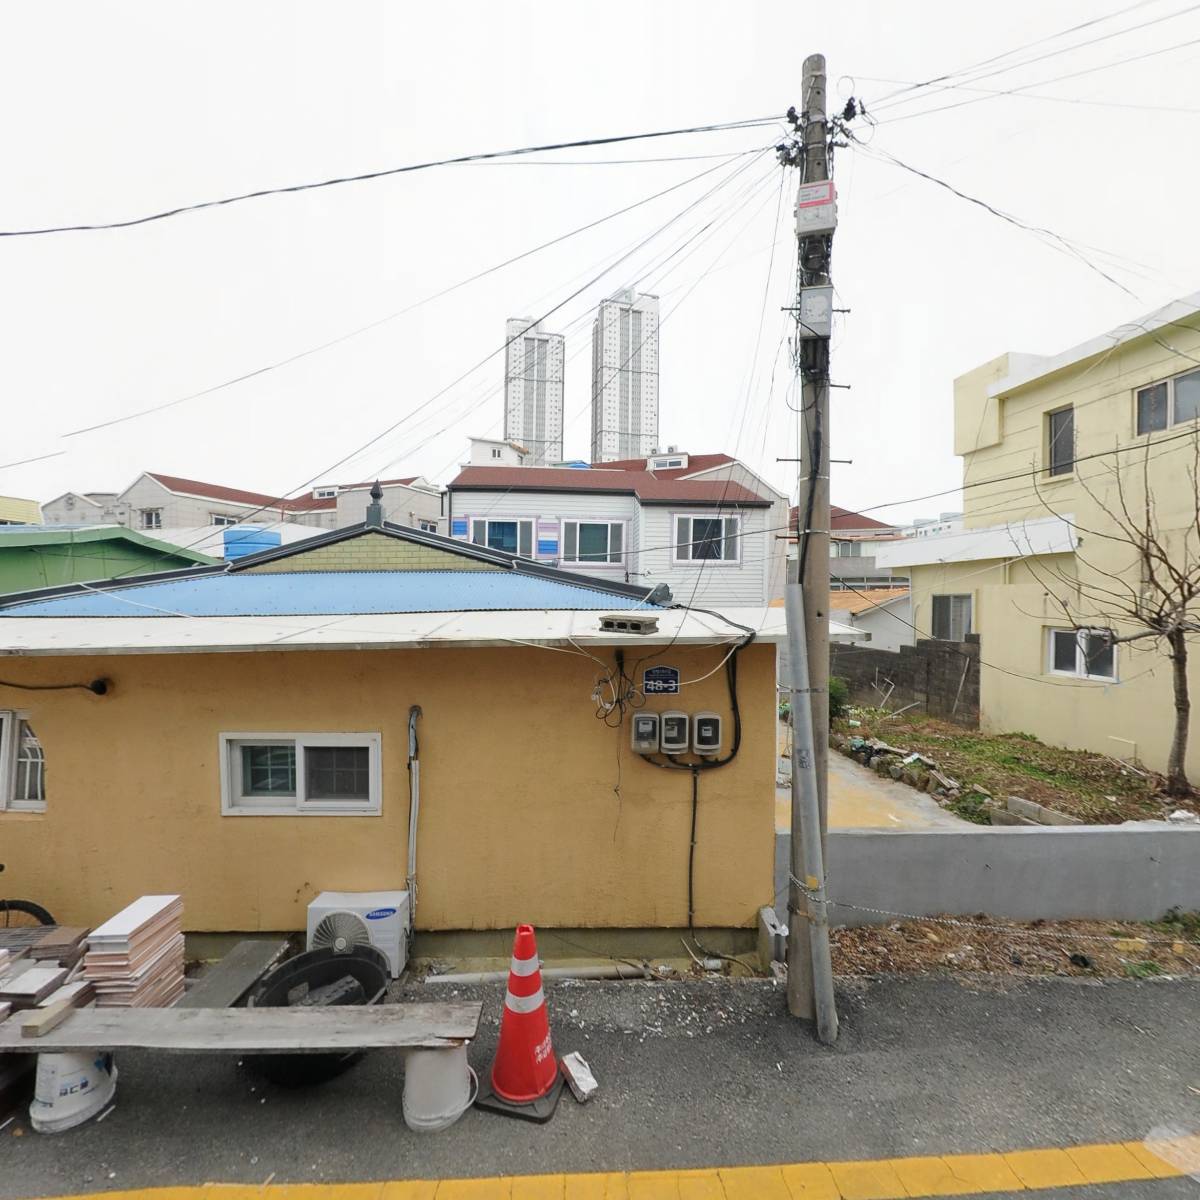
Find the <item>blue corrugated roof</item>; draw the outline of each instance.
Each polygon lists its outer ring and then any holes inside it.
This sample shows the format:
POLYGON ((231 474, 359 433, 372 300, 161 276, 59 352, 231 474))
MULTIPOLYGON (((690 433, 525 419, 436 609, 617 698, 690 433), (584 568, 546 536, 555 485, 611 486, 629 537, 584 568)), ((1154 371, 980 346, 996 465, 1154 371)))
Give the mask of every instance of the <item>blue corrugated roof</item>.
POLYGON ((217 574, 75 594, 17 605, 2 611, 4 617, 136 617, 178 615, 194 617, 375 614, 392 613, 551 609, 620 610, 641 607, 642 601, 582 585, 513 572, 480 570, 476 571, 321 572, 217 574))

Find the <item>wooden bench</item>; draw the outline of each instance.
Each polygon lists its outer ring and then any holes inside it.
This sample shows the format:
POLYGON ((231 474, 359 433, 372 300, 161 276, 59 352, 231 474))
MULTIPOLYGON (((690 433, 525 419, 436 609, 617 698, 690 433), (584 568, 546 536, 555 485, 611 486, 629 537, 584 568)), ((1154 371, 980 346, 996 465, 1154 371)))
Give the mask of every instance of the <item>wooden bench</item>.
POLYGON ((20 1019, 0 1023, 0 1051, 31 1053, 111 1051, 141 1049, 186 1053, 256 1054, 345 1052, 376 1049, 452 1048, 468 1042, 476 1035, 483 1006, 479 1002, 297 1008, 93 1008, 76 1010, 63 1024, 37 1038, 22 1036, 20 1019))

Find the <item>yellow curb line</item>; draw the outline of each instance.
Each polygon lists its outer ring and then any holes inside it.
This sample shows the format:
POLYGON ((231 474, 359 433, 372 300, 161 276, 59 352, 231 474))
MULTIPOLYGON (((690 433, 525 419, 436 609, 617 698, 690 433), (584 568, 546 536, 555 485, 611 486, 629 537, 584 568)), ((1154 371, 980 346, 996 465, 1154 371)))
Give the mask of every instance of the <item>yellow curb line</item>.
POLYGON ((1177 1177, 1200 1171, 1200 1133, 1161 1141, 1113 1143, 1017 1151, 854 1161, 597 1174, 556 1174, 433 1181, 423 1180, 333 1184, 315 1183, 221 1184, 79 1193, 53 1200, 360 1200, 887 1200, 1037 1190, 1177 1177))

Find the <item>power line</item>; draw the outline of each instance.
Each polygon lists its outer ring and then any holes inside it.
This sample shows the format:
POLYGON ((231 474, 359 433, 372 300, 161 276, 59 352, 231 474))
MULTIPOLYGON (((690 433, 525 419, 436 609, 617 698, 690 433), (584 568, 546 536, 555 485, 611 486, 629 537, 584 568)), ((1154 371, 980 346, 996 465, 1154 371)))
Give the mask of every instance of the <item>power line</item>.
POLYGON ((124 415, 64 433, 62 437, 72 437, 106 428, 174 407, 192 400, 204 397, 276 370, 340 344, 379 327, 537 253, 588 231, 705 177, 745 153, 763 153, 763 148, 724 157, 725 161, 668 187, 491 266, 394 312, 281 359, 245 372, 200 390, 124 415))
POLYGON ((290 194, 373 180, 445 166, 522 156, 536 153, 700 133, 761 127, 782 119, 773 116, 692 127, 569 141, 450 157, 327 179, 236 194, 216 199, 189 203, 172 208, 114 222, 95 222, 0 231, 0 237, 23 237, 72 232, 86 232, 129 228, 163 220, 191 212, 226 206, 274 195, 290 194))

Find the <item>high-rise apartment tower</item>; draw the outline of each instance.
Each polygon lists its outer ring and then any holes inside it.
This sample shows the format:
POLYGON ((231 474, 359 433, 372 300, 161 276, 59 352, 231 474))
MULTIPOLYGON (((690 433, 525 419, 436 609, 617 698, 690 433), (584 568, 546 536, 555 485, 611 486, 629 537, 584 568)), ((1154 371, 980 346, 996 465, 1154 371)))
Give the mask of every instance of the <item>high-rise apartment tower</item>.
POLYGON ((539 323, 530 318, 511 318, 506 324, 505 412, 504 437, 507 441, 519 443, 530 451, 527 465, 544 465, 562 461, 564 356, 564 335, 542 331, 539 323))
POLYGON ((601 303, 593 328, 592 413, 591 461, 598 462, 645 457, 657 449, 659 397, 659 298, 626 290, 601 303))

